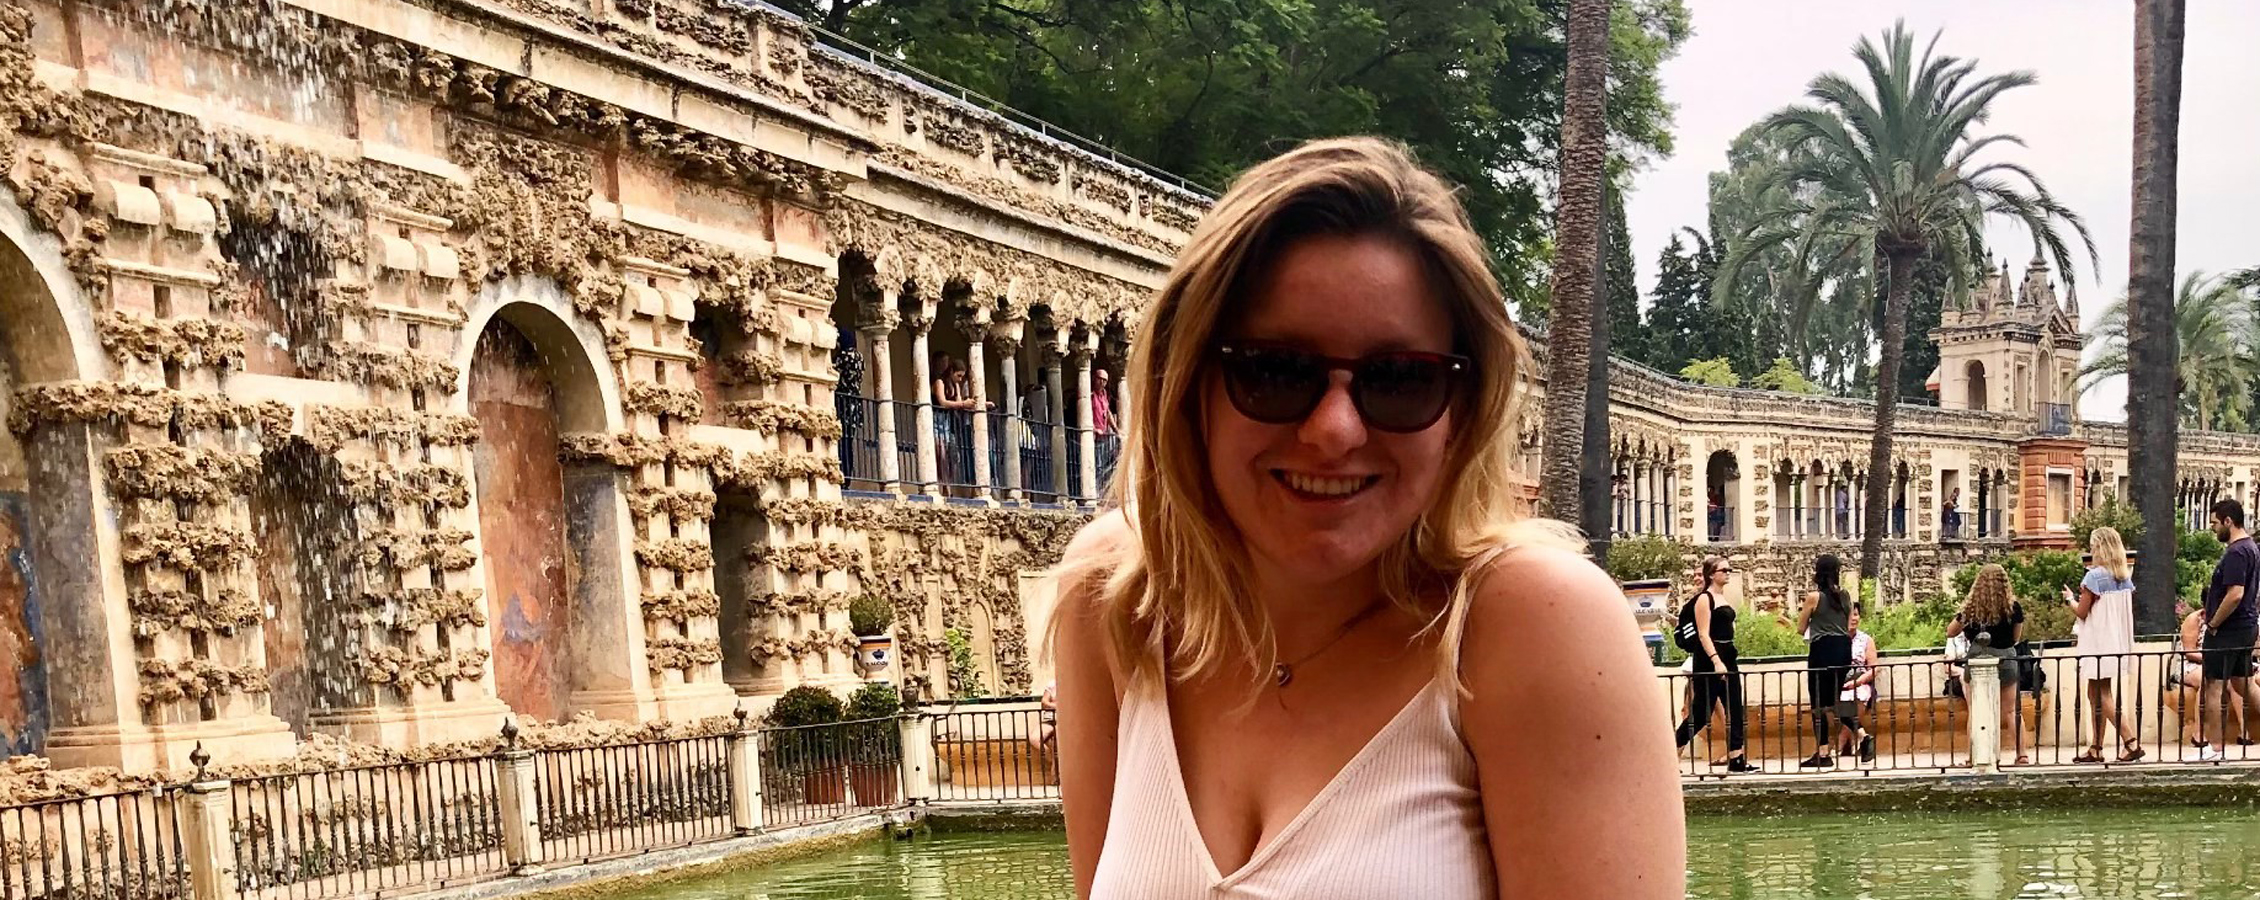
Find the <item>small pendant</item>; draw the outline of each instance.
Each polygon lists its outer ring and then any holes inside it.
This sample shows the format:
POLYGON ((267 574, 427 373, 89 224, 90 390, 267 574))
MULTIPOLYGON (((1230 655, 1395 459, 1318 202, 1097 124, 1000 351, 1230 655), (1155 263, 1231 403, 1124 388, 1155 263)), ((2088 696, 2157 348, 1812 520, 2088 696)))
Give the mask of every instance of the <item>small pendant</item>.
POLYGON ((1275 664, 1274 670, 1275 680, 1278 687, 1284 687, 1288 685, 1292 678, 1292 673, 1290 667, 1285 664, 1275 664))

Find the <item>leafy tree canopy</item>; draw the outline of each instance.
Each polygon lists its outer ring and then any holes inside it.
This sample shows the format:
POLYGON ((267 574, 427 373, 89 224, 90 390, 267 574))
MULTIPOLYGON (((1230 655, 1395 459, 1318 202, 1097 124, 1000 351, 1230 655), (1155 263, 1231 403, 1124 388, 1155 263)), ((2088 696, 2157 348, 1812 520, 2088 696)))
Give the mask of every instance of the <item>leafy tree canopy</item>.
POLYGON ((1724 358, 1707 359, 1691 361, 1679 371, 1680 377, 1692 383, 1717 387, 1740 387, 1741 380, 1734 370, 1732 362, 1724 358))
MULTIPOLYGON (((1543 208, 1558 144, 1566 55, 1566 0, 916 0, 782 0, 784 8, 879 51, 1144 161, 1212 186, 1221 186, 1245 168, 1307 139, 1361 132, 1404 140, 1429 165, 1465 188, 1464 203, 1494 251, 1507 291, 1519 300, 1541 291, 1548 222, 1543 208)), ((1631 163, 1671 151, 1671 108, 1662 97, 1656 69, 1691 33, 1682 0, 1621 0, 1613 12, 1608 114, 1612 156, 1631 163)))
POLYGON ((1822 394, 1822 389, 1804 376, 1788 358, 1777 357, 1770 368, 1752 378, 1751 385, 1759 389, 1800 394, 1822 394))

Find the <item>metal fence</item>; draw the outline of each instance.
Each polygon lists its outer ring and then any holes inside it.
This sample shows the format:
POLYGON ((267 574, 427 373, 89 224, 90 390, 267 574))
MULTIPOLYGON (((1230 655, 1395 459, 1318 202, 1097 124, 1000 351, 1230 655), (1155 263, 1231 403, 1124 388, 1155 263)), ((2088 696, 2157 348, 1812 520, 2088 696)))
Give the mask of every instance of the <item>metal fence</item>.
POLYGON ((179 787, 158 786, 143 790, 37 802, 0 809, 0 899, 37 898, 116 898, 120 900, 165 900, 186 895, 188 876, 182 842, 183 821, 178 802, 179 787))
POLYGON ((758 732, 764 820, 772 826, 827 821, 899 803, 902 742, 897 719, 878 718, 826 725, 765 728, 758 732))
POLYGON ((886 450, 881 446, 880 416, 886 412, 881 404, 874 399, 838 393, 835 397, 836 410, 843 426, 838 448, 846 488, 852 490, 880 490, 888 485, 882 471, 881 454, 886 450))
POLYGON ((486 756, 380 765, 237 779, 229 785, 230 833, 236 856, 236 888, 245 895, 298 898, 366 895, 457 884, 500 876, 508 871, 501 845, 501 817, 494 764, 486 756))
POLYGON ((1057 748, 1042 710, 1031 708, 954 710, 934 716, 932 724, 936 800, 947 801, 1014 800, 1058 797, 1057 748))
POLYGON ((919 479, 917 405, 900 401, 887 401, 881 404, 893 418, 894 425, 897 483, 917 483, 919 479))
MULTIPOLYGON (((1676 673, 1662 677, 1682 734, 1692 739, 1680 747, 1682 775, 1698 778, 1725 776, 1738 709, 1746 759, 1762 773, 1955 771, 1971 766, 1971 706, 1965 662, 1933 658, 1915 661, 1882 660, 1857 696, 1841 687, 1816 708, 1812 700, 1824 679, 1841 684, 1853 673, 1832 669, 1826 679, 1799 665, 1745 669, 1735 676, 1676 673), (1828 717, 1830 765, 1803 765, 1823 750, 1814 713, 1828 717)), ((2246 697, 2233 698, 2233 682, 2217 681, 2222 710, 2219 740, 2205 741, 2199 724, 2203 686, 2198 655, 2177 650, 2146 650, 2121 654, 2082 654, 2074 647, 2027 649, 2001 662, 1999 697, 1979 708, 1998 712, 1999 764, 2012 767, 2118 766, 2132 764, 2260 761, 2260 679, 2246 697)))
POLYGON ((605 746, 541 751, 535 761, 535 794, 545 859, 570 862, 609 858, 722 838, 732 834, 727 736, 716 735, 605 746))

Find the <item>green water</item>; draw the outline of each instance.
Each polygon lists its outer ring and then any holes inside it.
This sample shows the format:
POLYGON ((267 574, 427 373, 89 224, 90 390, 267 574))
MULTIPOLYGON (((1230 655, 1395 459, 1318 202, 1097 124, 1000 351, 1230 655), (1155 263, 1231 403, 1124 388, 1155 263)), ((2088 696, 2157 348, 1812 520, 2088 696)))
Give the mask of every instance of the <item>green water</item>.
MULTIPOLYGON (((1937 898, 2065 898, 2239 900, 2260 897, 2260 812, 2183 809, 2124 811, 2043 811, 1957 815, 1808 816, 1752 819, 1698 818, 1690 822, 1690 897, 1699 900, 1930 900, 1937 898)), ((877 841, 834 853, 626 895, 635 900, 790 900, 969 898, 973 900, 1065 900, 1072 896, 1063 836, 1056 832, 938 835, 910 841, 877 841)))

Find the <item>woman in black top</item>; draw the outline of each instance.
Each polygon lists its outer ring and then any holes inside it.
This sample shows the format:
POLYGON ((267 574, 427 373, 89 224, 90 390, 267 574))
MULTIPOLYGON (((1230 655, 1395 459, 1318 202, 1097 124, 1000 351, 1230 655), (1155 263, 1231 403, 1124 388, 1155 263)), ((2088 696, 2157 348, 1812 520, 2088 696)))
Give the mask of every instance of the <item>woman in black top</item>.
POLYGON ((1758 771, 1745 757, 1745 715, 1734 640, 1735 607, 1718 603, 1715 595, 1724 589, 1733 571, 1727 560, 1713 555, 1703 560, 1698 591, 1679 612, 1682 629, 1692 624, 1700 652, 1693 655, 1693 696, 1686 719, 1677 727, 1677 745, 1684 747, 1709 724, 1714 703, 1724 706, 1728 730, 1728 772, 1758 771))
POLYGON ((1836 711, 1842 686, 1850 672, 1852 643, 1849 621, 1852 599, 1840 586, 1841 561, 1834 554, 1822 554, 1814 563, 1815 590, 1805 595, 1796 628, 1806 635, 1809 643, 1807 695, 1811 708, 1816 751, 1799 766, 1803 768, 1832 768, 1834 764, 1831 714, 1836 711))

